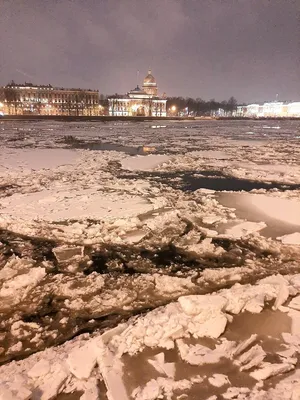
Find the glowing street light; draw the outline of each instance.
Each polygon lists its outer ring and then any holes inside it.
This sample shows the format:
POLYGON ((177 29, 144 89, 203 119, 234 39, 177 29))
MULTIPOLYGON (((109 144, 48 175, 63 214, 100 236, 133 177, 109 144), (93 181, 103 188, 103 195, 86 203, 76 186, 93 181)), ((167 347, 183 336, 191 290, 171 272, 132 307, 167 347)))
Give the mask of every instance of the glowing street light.
POLYGON ((171 108, 172 112, 175 112, 176 110, 176 106, 174 104, 171 108))

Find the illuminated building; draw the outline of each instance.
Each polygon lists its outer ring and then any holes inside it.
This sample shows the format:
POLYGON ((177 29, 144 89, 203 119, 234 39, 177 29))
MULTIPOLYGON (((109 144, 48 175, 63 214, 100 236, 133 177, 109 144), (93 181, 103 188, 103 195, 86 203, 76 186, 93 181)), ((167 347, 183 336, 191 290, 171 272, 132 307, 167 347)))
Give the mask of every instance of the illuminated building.
POLYGON ((99 92, 95 90, 71 89, 53 87, 50 85, 33 85, 32 83, 18 84, 12 82, 4 87, 0 88, 0 101, 4 104, 3 113, 10 115, 23 115, 27 114, 42 115, 74 115, 72 116, 87 115, 94 116, 99 115, 100 108, 99 105, 99 92))
POLYGON ((266 102, 262 104, 251 104, 244 106, 238 106, 237 110, 235 115, 239 117, 260 118, 273 118, 296 117, 300 117, 300 102, 283 102, 275 101, 273 102, 266 102))
POLYGON ((293 117, 300 117, 300 102, 292 102, 294 103, 290 103, 287 112, 288 116, 293 117))
POLYGON ((165 97, 159 97, 157 83, 150 70, 149 71, 143 82, 142 89, 138 86, 123 96, 115 96, 108 99, 109 103, 109 116, 145 116, 166 117, 166 105, 167 101, 165 97))

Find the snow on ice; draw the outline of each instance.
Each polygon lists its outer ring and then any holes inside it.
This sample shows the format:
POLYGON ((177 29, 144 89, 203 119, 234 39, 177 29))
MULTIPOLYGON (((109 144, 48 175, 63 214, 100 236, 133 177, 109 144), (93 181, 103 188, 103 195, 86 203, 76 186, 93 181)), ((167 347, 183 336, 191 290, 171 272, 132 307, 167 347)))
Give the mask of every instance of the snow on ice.
POLYGON ((101 399, 106 393, 109 400, 189 399, 203 392, 203 400, 220 398, 245 400, 280 399, 298 399, 300 391, 300 376, 297 362, 300 351, 300 259, 299 249, 300 219, 300 144, 297 138, 299 127, 296 121, 268 123, 268 129, 259 121, 235 122, 167 122, 155 130, 146 122, 139 124, 117 124, 40 122, 34 123, 1 122, 0 191, 0 294, 0 355, 3 364, 0 368, 0 400, 54 399, 60 394, 73 394, 82 400, 101 399), (137 154, 140 146, 147 146, 157 153, 146 156, 129 156, 126 151, 137 154), (249 193, 235 191, 234 184, 241 181, 256 188, 249 193), (232 186, 223 193, 210 185, 220 179, 232 186), (98 143, 115 145, 120 151, 96 150, 98 143), (279 325, 269 331, 266 327, 271 312, 279 325), (197 190, 189 187, 189 179, 203 182, 197 190), (250 326, 254 315, 259 326, 250 326), (244 329, 239 326, 242 317, 244 329))
POLYGON ((0 172, 6 172, 23 173, 32 170, 38 171, 37 170, 45 169, 49 170, 64 165, 75 164, 78 158, 80 158, 80 152, 75 150, 59 149, 19 149, 6 148, 1 150, 0 159, 0 172))
POLYGON ((169 160, 170 157, 165 155, 150 155, 146 156, 141 156, 131 157, 123 159, 121 164, 123 169, 132 170, 138 170, 143 171, 152 170, 161 164, 169 160))
MULTIPOLYGON (((171 399, 173 394, 187 394, 195 384, 199 385, 207 381, 213 387, 222 388, 225 398, 230 398, 227 389, 231 382, 231 377, 217 372, 220 360, 225 358, 237 365, 243 373, 248 373, 255 381, 260 381, 295 370, 295 362, 286 355, 281 363, 264 362, 264 359, 271 350, 263 350, 264 344, 269 338, 253 335, 241 342, 229 341, 222 335, 225 328, 216 333, 216 316, 225 315, 230 309, 237 313, 242 312, 242 307, 236 310, 232 303, 246 305, 252 297, 265 296, 267 290, 266 301, 278 296, 278 283, 284 284, 293 295, 300 292, 292 283, 292 276, 274 276, 267 280, 262 280, 253 286, 245 286, 242 291, 236 291, 234 286, 230 289, 222 290, 212 295, 180 297, 176 302, 149 312, 143 316, 136 317, 106 332, 80 336, 59 347, 49 349, 31 356, 22 361, 14 362, 0 367, 0 374, 2 385, 12 396, 20 393, 33 394, 39 392, 42 399, 50 399, 59 393, 67 393, 71 390, 85 391, 85 399, 89 392, 94 390, 93 382, 98 379, 104 379, 109 399, 154 399, 161 394, 171 399), (131 390, 129 381, 124 379, 124 369, 129 361, 127 354, 134 358, 137 352, 143 354, 145 347, 177 350, 183 362, 204 368, 208 364, 214 364, 216 373, 200 376, 193 375, 182 379, 175 379, 180 364, 166 362, 164 353, 160 352, 152 360, 145 354, 142 362, 154 366, 158 377, 149 377, 144 386, 138 386, 131 390), (191 336, 198 338, 211 336, 214 341, 214 349, 200 344, 188 344, 191 336)), ((296 352, 300 351, 300 337, 282 332, 284 343, 296 352)), ((256 399, 249 394, 246 399, 256 399)), ((285 302, 285 307, 289 308, 289 304, 285 302)), ((290 396, 294 393, 291 387, 290 396)), ((24 399, 20 394, 17 398, 24 399)))

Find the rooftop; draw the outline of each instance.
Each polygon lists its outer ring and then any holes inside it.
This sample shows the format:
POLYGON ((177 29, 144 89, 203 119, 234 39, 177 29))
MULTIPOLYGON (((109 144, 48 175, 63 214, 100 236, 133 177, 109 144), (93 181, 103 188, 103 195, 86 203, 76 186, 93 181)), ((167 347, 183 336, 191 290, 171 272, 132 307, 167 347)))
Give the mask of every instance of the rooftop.
POLYGON ((5 88, 20 89, 18 88, 31 89, 53 90, 68 91, 82 91, 95 92, 99 92, 99 90, 86 89, 78 88, 70 88, 58 87, 54 87, 50 84, 46 85, 36 85, 32 83, 28 82, 22 83, 23 84, 16 83, 12 81, 5 86, 4 85, 5 88))

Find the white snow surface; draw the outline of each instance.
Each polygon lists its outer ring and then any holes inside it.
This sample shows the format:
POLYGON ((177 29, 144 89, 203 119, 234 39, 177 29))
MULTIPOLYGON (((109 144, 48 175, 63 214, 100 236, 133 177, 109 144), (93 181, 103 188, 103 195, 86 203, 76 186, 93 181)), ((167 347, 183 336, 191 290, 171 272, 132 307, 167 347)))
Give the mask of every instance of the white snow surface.
POLYGON ((245 199, 247 203, 251 206, 264 213, 268 216, 277 220, 288 223, 294 225, 300 225, 300 200, 288 199, 283 198, 257 194, 244 194, 245 199))
POLYGON ((198 150, 200 151, 194 151, 190 152, 190 156, 195 156, 200 158, 209 159, 214 159, 218 160, 219 159, 221 160, 226 159, 230 159, 231 157, 230 155, 222 151, 214 150, 208 150, 204 151, 198 150))
POLYGON ((153 210, 153 205, 148 201, 139 196, 134 196, 126 194, 119 194, 117 198, 114 194, 106 193, 92 189, 85 189, 87 190, 75 191, 70 190, 53 192, 49 190, 27 194, 15 194, 10 197, 1 200, 1 214, 10 214, 12 209, 14 218, 21 218, 25 220, 36 220, 59 221, 71 219, 83 219, 87 218, 102 219, 108 219, 127 218, 153 210))
MULTIPOLYGON (((253 335, 247 340, 238 344, 223 339, 213 350, 201 345, 187 345, 185 342, 191 335, 195 337, 208 336, 215 338, 221 336, 227 324, 226 311, 236 314, 246 309, 248 304, 262 298, 262 309, 265 301, 278 298, 283 284, 293 296, 300 291, 299 283, 300 276, 282 276, 278 275, 261 280, 255 285, 235 285, 230 289, 223 290, 211 295, 181 296, 178 301, 156 309, 142 316, 134 318, 103 334, 84 335, 62 345, 33 355, 24 360, 10 363, 0 367, 0 379, 5 388, 13 394, 15 390, 26 393, 34 393, 39 389, 42 399, 50 399, 61 391, 84 390, 86 399, 91 390, 95 394, 93 383, 99 373, 104 377, 110 399, 120 400, 131 398, 126 390, 126 385, 122 379, 122 373, 124 362, 122 355, 127 352, 131 356, 147 347, 172 349, 176 340, 181 357, 184 361, 196 365, 203 365, 207 363, 217 364, 222 357, 230 359, 234 358, 244 371, 256 367, 250 374, 255 380, 264 380, 271 376, 285 373, 294 369, 295 365, 287 359, 282 364, 264 363, 265 353, 260 346, 254 344, 258 335, 253 335), (95 368, 98 363, 99 371, 95 368)), ((174 375, 164 358, 162 354, 158 355, 153 366, 162 374, 161 378, 152 379, 143 387, 137 387, 132 394, 133 398, 146 400, 155 399, 154 394, 164 394, 170 399, 175 389, 183 392, 191 388, 195 381, 200 383, 203 379, 194 378, 176 381, 174 375)), ((211 386, 222 387, 231 384, 227 376, 217 373, 208 378, 211 386)), ((294 347, 300 348, 300 337, 285 334, 285 339, 294 347)))
POLYGON ((300 245, 300 232, 296 232, 292 234, 288 234, 277 238, 279 240, 284 244, 296 245, 300 245))
POLYGON ((248 222, 243 222, 238 224, 233 227, 226 229, 225 234, 230 237, 237 239, 259 231, 266 227, 266 224, 263 222, 256 223, 247 221, 248 222))
MULTIPOLYGON (((205 255, 226 256, 227 251, 212 239, 241 239, 263 250, 273 250, 278 254, 277 265, 282 268, 281 261, 297 264, 297 247, 299 243, 300 210, 299 191, 258 190, 252 193, 236 193, 245 204, 249 215, 238 220, 234 210, 222 206, 212 190, 202 189, 187 193, 159 181, 153 182, 141 176, 152 170, 164 173, 214 171, 225 172, 232 177, 264 182, 300 183, 300 144, 293 139, 295 127, 279 130, 270 122, 268 131, 257 121, 249 126, 236 128, 231 122, 226 129, 213 121, 215 133, 205 124, 206 136, 193 126, 194 122, 167 124, 151 133, 135 127, 117 123, 106 127, 75 123, 71 134, 84 141, 109 136, 112 142, 161 148, 166 155, 130 156, 112 151, 71 150, 45 147, 62 146, 60 139, 71 129, 57 122, 43 134, 40 130, 44 123, 17 125, 8 133, 1 131, 0 179, 0 227, 31 236, 41 236, 69 243, 56 248, 56 257, 72 271, 73 265, 84 257, 83 246, 109 242, 120 244, 151 243, 158 247, 171 242, 180 249, 201 258, 205 255), (291 231, 276 234, 278 241, 262 237, 261 232, 270 219, 293 226, 291 231), (119 178, 122 169, 132 171, 133 179, 119 178), (219 227, 228 224, 225 234, 219 234, 219 227), (68 253, 70 243, 78 246, 68 253), (251 140, 245 140, 245 134, 251 132, 251 140), (255 211, 260 219, 250 219, 255 211), (38 148, 16 148, 24 145, 38 148), (185 233, 187 224, 193 229, 185 233)), ((109 400, 134 398, 142 400, 158 398, 152 396, 186 396, 194 384, 205 384, 222 391, 223 398, 245 400, 294 400, 300 397, 300 375, 296 361, 300 351, 300 275, 274 275, 251 285, 236 284, 230 288, 206 295, 194 295, 198 287, 226 287, 248 276, 255 277, 266 260, 248 259, 242 267, 207 269, 197 276, 196 285, 191 278, 144 274, 134 280, 136 291, 123 285, 109 293, 105 292, 106 275, 93 274, 77 276, 76 285, 70 275, 62 279, 57 275, 52 283, 53 295, 65 298, 64 306, 70 313, 83 312, 98 315, 117 306, 130 311, 138 292, 150 287, 162 301, 178 300, 136 317, 102 334, 83 335, 64 344, 35 354, 17 362, 13 361, 0 367, 0 400, 53 399, 60 393, 84 392, 80 400, 99 400, 98 379, 104 379, 109 400), (242 340, 230 341, 225 338, 227 326, 242 312, 264 313, 265 303, 273 302, 272 312, 284 315, 291 320, 290 331, 282 333, 283 349, 277 352, 277 363, 265 362, 264 340, 254 334, 242 340), (217 368, 222 358, 259 382, 254 387, 231 387, 230 378, 217 373, 178 379, 178 364, 165 361, 165 349, 177 352, 182 362, 201 368, 208 364, 217 368), (159 353, 144 362, 157 374, 148 376, 133 390, 129 390, 123 373, 129 359, 147 354, 147 350, 159 353), (279 381, 274 388, 263 388, 262 381, 273 376, 279 381), (287 379, 284 373, 296 370, 287 379), (209 347, 200 340, 207 340, 212 343, 209 347)), ((37 266, 31 259, 12 257, 4 263, 0 256, 1 265, 0 276, 1 312, 9 311, 41 283, 46 276, 47 261, 37 266)), ((9 351, 25 349, 27 331, 41 329, 39 324, 21 321, 15 314, 10 330, 15 340, 9 351)), ((173 180, 180 182, 180 173, 173 180)), ((68 317, 59 322, 66 325, 68 317)))
POLYGON ((166 162, 170 159, 170 156, 164 155, 149 155, 145 156, 139 156, 124 158, 121 163, 123 169, 135 171, 139 170, 140 171, 146 171, 155 169, 157 167, 162 164, 166 162))
MULTIPOLYGON (((254 345, 257 339, 257 334, 242 342, 229 342, 224 338, 212 349, 202 345, 191 345, 184 343, 191 335, 195 337, 208 336, 216 338, 222 335, 227 323, 226 312, 236 314, 246 309, 248 304, 258 298, 267 300, 276 299, 279 295, 283 284, 293 296, 300 291, 299 283, 300 276, 282 276, 278 275, 261 280, 255 285, 234 285, 231 289, 221 290, 215 294, 202 296, 198 295, 180 297, 178 301, 156 309, 142 316, 133 318, 127 322, 102 334, 89 335, 85 334, 70 341, 59 347, 47 349, 18 362, 14 361, 0 367, 0 378, 4 393, 14 396, 18 393, 26 393, 26 397, 14 397, 18 399, 28 398, 38 390, 44 400, 53 398, 60 392, 68 393, 73 390, 83 390, 86 399, 89 393, 94 393, 96 399, 95 379, 103 377, 107 387, 109 398, 115 400, 129 399, 130 395, 122 378, 125 361, 122 356, 125 352, 131 355, 141 351, 146 347, 173 349, 175 340, 182 360, 193 365, 217 364, 221 358, 235 359, 240 368, 246 372, 250 369, 250 376, 259 381, 274 375, 283 374, 295 368, 295 364, 286 357, 282 363, 264 363, 265 353, 259 345, 254 345), (251 372, 252 367, 258 368, 251 372), (220 324, 220 329, 215 328, 220 324), (95 368, 98 363, 99 369, 95 368)), ((150 380, 143 386, 137 387, 132 394, 133 398, 146 400, 155 399, 154 394, 163 394, 169 398, 177 391, 184 393, 196 383, 200 384, 204 378, 193 377, 183 380, 174 380, 174 367, 165 363, 163 354, 159 353, 152 362, 161 377, 150 380)), ((227 376, 216 373, 207 379, 213 387, 225 387, 225 393, 230 382, 227 376)), ((285 334, 285 340, 292 347, 300 350, 300 336, 285 334)), ((290 396, 294 389, 289 389, 290 396)), ((256 399, 250 396, 245 399, 256 399)))
POLYGON ((12 170, 15 172, 25 172, 31 170, 51 169, 70 164, 75 164, 80 157, 80 152, 76 150, 60 149, 43 149, 39 148, 33 149, 22 149, 7 148, 1 149, 0 158, 0 173, 12 170))

